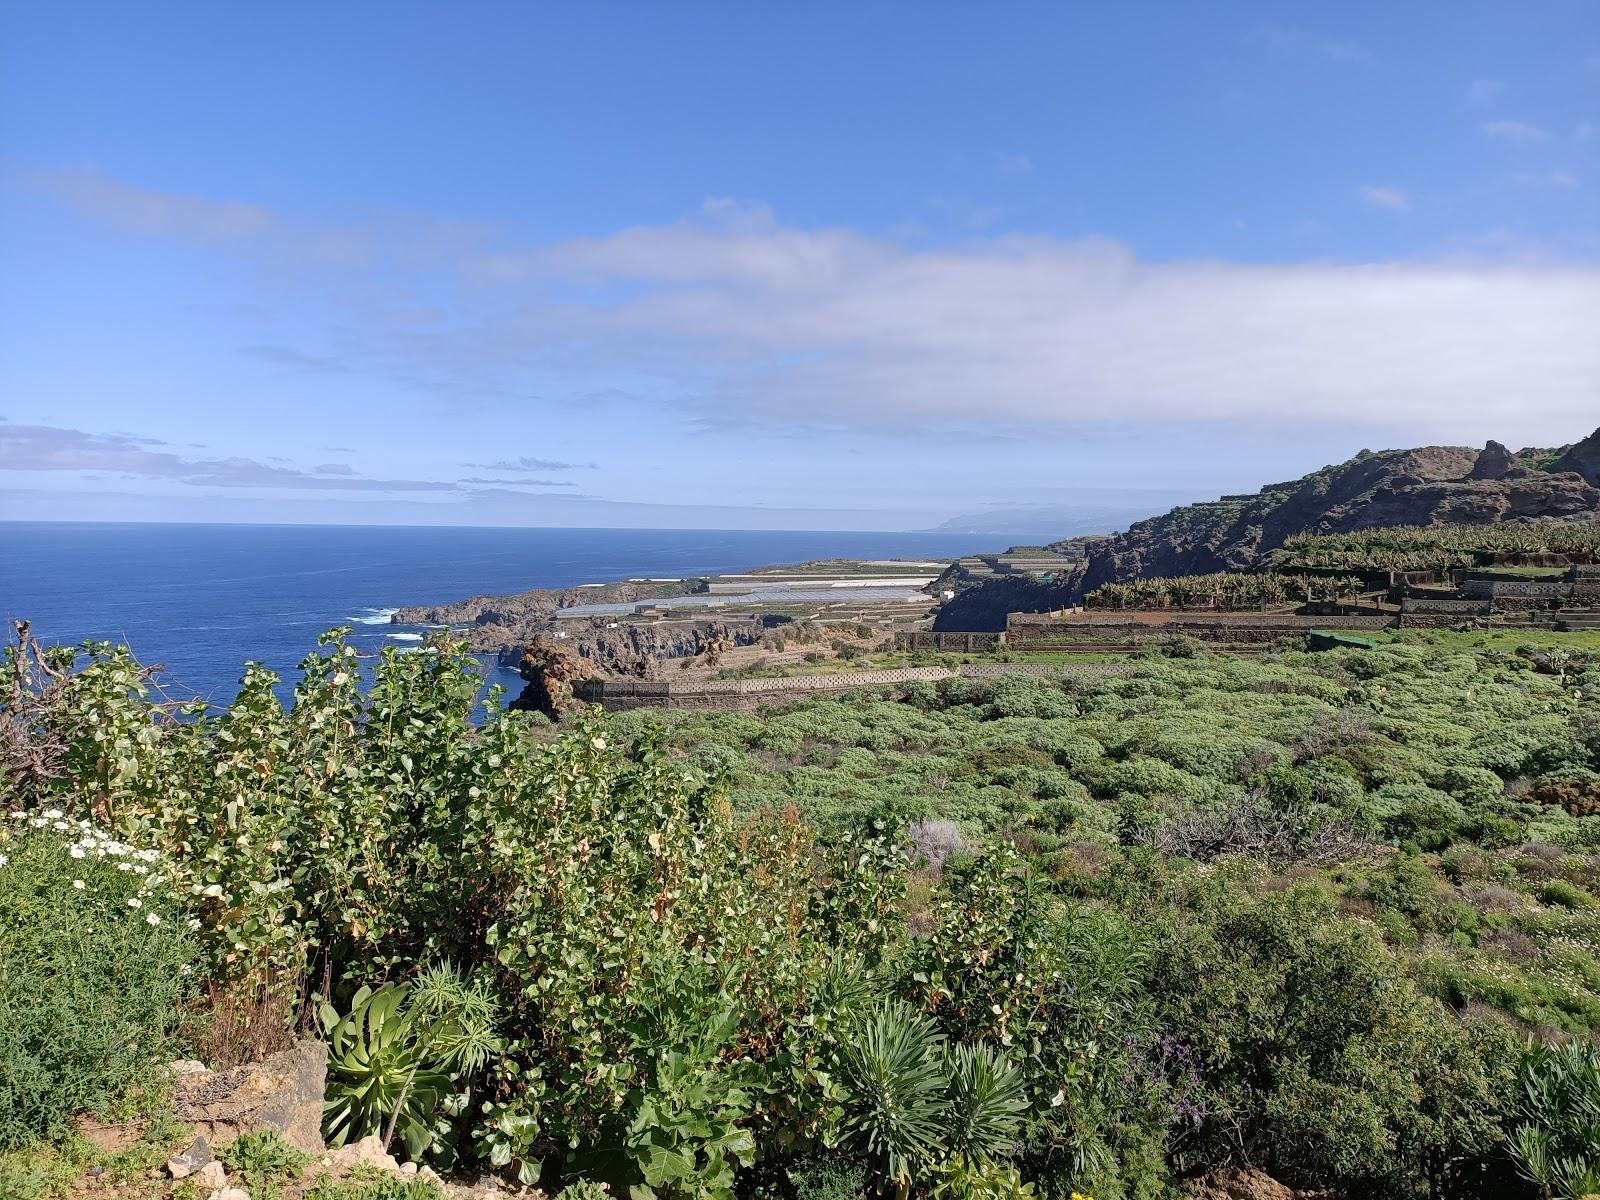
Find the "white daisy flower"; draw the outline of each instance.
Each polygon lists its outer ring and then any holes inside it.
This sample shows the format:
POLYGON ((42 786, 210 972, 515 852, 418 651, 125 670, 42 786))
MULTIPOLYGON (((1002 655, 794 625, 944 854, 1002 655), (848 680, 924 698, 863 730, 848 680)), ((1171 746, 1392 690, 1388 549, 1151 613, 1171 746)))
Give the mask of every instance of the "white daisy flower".
POLYGON ((127 901, 128 906, 136 909, 142 907, 142 900, 136 897, 130 897, 127 901))
POLYGON ((152 926, 158 926, 161 922, 161 918, 157 915, 152 913, 145 916, 146 923, 152 926))
POLYGON ((72 886, 78 890, 82 890, 86 887, 85 882, 81 879, 74 879, 72 882, 72 886))

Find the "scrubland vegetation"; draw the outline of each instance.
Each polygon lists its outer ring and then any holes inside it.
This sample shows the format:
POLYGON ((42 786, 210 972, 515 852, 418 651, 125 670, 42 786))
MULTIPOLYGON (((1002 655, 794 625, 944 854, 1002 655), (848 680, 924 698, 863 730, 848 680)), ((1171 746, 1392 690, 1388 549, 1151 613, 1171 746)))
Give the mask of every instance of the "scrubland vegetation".
POLYGON ((495 703, 475 726, 476 662, 456 645, 384 657, 365 696, 351 650, 331 634, 284 709, 268 672, 252 668, 228 711, 164 707, 126 650, 15 655, 0 745, 6 765, 0 882, 0 942, 0 1150, 0 1179, 79 1111, 136 1107, 160 1090, 160 1065, 182 1051, 224 1065, 310 1029, 331 1043, 328 1131, 334 1141, 377 1132, 414 1162, 491 1168, 582 1197, 834 1200, 870 1196, 1159 1198, 1215 1166, 1249 1161, 1290 1183, 1368 1197, 1578 1197, 1600 1189, 1600 658, 1582 650, 1482 647, 1447 635, 1395 640, 1378 650, 1224 658, 1177 641, 1113 678, 958 680, 800 704, 763 716, 642 711, 558 728, 495 703))

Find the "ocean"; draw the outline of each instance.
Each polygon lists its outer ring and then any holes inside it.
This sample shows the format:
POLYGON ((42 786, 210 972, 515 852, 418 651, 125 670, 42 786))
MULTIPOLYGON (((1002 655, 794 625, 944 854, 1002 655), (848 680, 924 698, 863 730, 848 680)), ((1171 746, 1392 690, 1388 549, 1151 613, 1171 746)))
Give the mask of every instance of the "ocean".
MULTIPOLYGON (((36 637, 54 645, 106 640, 128 644, 143 664, 160 664, 162 685, 172 698, 198 697, 224 705, 235 695, 245 661, 258 661, 285 676, 284 698, 319 633, 334 626, 353 626, 352 641, 363 654, 418 644, 423 629, 390 624, 391 609, 543 587, 566 587, 633 576, 670 577, 736 572, 760 566, 824 558, 942 558, 1001 548, 1005 539, 944 532, 739 531, 137 524, 0 523, 0 610, 9 642, 11 617, 30 620, 36 637)), ((512 672, 490 672, 511 687, 519 686, 512 672)))

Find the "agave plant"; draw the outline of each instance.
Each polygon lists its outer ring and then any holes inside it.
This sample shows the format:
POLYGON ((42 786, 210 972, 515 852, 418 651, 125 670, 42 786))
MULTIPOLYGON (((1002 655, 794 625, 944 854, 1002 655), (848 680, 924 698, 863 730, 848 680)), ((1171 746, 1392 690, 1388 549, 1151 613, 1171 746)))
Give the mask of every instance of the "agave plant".
POLYGON ((493 1032, 493 1002, 483 989, 463 982, 447 963, 426 971, 416 983, 388 983, 375 990, 365 986, 354 995, 349 1013, 342 1016, 325 1001, 319 1014, 329 1048, 328 1080, 323 1123, 325 1140, 335 1146, 380 1133, 387 1150, 398 1135, 409 1159, 416 1161, 427 1155, 446 1162, 454 1155, 451 1118, 466 1110, 465 1080, 483 1066, 498 1044, 493 1032))

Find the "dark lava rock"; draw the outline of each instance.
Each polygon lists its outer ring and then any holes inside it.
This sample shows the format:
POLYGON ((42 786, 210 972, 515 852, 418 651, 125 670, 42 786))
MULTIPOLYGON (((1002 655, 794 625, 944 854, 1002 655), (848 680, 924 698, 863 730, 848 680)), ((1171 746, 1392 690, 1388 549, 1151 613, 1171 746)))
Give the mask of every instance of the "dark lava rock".
POLYGON ((1571 472, 1582 476, 1585 481, 1592 485, 1600 486, 1600 429, 1588 437, 1570 447, 1550 468, 1552 472, 1571 472))
POLYGON ((1486 444, 1468 477, 1471 480, 1496 480, 1501 479, 1521 465, 1509 449, 1501 443, 1491 439, 1486 444))

